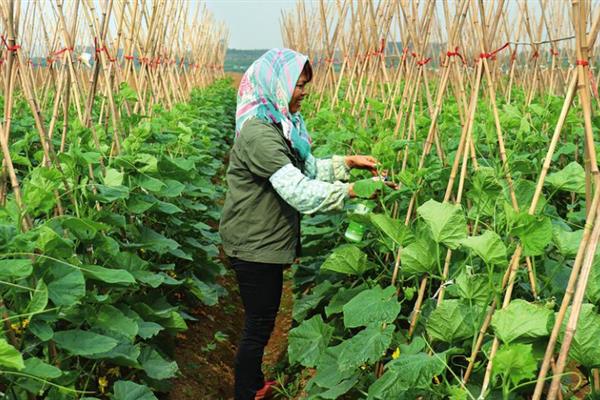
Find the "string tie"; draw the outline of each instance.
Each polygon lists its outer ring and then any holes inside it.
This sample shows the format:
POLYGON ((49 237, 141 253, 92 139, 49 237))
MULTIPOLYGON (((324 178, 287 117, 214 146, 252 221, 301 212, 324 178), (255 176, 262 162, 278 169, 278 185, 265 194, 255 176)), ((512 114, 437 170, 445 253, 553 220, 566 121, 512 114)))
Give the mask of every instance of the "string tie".
POLYGON ((21 48, 21 46, 16 44, 12 46, 10 46, 6 40, 6 38, 4 35, 0 35, 0 37, 3 43, 8 51, 15 52, 19 49, 21 48))
POLYGON ((504 45, 493 51, 489 53, 484 53, 486 52, 481 53, 479 58, 482 59, 486 59, 494 57, 495 55, 509 46, 509 42, 506 42, 504 45))

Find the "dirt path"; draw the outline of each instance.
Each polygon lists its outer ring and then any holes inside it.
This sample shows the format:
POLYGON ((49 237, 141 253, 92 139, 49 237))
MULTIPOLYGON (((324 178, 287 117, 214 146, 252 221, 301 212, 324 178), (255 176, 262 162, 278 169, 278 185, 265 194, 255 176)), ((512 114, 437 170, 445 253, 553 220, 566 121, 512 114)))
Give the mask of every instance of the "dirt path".
MULTIPOLYGON (((243 310, 236 283, 233 275, 229 275, 220 283, 228 290, 229 295, 221 300, 219 304, 213 307, 199 307, 190 314, 199 320, 189 323, 189 330, 178 336, 175 345, 175 358, 180 368, 181 376, 173 381, 173 387, 166 399, 175 400, 194 400, 205 399, 218 400, 233 399, 234 367, 235 350, 243 327, 243 310)), ((293 300, 291 289, 291 278, 285 280, 281 306, 274 332, 265 351, 263 367, 267 379, 275 379, 274 373, 276 365, 287 353, 287 334, 290 328, 292 319, 291 315, 293 300)))

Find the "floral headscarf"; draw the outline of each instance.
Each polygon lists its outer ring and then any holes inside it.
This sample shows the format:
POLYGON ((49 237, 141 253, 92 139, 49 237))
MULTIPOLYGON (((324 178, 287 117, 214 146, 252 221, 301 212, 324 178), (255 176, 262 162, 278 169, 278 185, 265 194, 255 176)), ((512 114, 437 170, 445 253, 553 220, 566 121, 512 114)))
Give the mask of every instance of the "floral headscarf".
POLYGON ((289 103, 298 80, 309 57, 292 50, 275 48, 268 51, 254 62, 245 73, 241 81, 238 91, 236 117, 236 137, 238 136, 245 122, 252 117, 274 123, 281 123, 285 137, 297 152, 302 160, 307 160, 310 156, 311 139, 307 131, 302 117, 299 112, 292 114, 289 109, 289 103))

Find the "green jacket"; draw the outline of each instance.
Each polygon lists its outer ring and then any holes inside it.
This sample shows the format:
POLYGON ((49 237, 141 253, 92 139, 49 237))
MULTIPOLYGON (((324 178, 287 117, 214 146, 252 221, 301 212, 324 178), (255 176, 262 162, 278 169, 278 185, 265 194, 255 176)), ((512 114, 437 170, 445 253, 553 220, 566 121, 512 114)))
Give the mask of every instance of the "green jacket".
POLYGON ((280 127, 255 119, 246 122, 232 148, 226 177, 228 188, 219 228, 225 253, 229 256, 252 262, 290 264, 300 254, 300 213, 280 197, 273 188, 269 179, 274 173, 291 162, 296 168, 303 170, 303 164, 285 139, 280 127))

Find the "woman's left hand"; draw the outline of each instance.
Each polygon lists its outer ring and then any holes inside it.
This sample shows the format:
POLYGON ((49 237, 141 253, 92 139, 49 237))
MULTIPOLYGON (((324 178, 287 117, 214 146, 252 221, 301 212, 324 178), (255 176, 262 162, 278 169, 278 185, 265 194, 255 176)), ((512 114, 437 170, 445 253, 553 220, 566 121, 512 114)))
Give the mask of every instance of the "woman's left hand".
POLYGON ((353 156, 346 156, 345 161, 346 165, 350 168, 370 170, 373 174, 373 175, 377 175, 377 169, 378 161, 374 157, 365 155, 355 155, 353 156))

